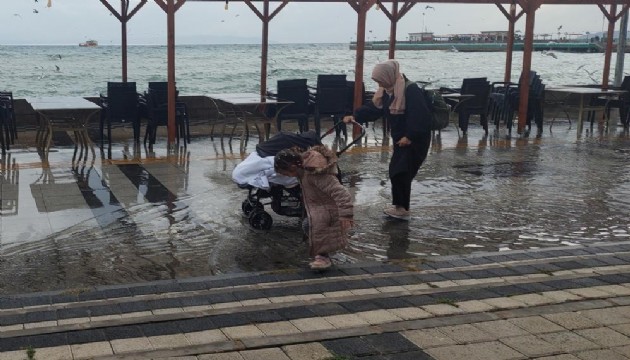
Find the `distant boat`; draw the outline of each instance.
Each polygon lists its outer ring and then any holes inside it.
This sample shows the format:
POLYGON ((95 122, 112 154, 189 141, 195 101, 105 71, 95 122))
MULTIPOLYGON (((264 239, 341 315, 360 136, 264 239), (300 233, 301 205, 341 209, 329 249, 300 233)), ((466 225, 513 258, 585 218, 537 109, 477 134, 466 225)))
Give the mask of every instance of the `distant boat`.
POLYGON ((79 44, 80 47, 96 47, 98 46, 98 42, 95 40, 88 40, 84 42, 79 44))

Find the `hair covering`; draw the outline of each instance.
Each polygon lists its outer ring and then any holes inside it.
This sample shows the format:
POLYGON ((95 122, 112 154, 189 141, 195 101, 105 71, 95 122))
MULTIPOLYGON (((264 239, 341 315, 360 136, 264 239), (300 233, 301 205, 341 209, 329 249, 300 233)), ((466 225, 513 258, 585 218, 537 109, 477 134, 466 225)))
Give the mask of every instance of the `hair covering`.
POLYGON ((404 78, 400 72, 399 63, 395 60, 391 60, 391 59, 377 64, 374 68, 372 74, 372 78, 384 87, 379 86, 379 88, 375 93, 372 100, 375 106, 380 109, 383 105, 382 98, 385 92, 394 96, 394 98, 389 107, 390 114, 402 114, 405 110, 405 82, 404 78))

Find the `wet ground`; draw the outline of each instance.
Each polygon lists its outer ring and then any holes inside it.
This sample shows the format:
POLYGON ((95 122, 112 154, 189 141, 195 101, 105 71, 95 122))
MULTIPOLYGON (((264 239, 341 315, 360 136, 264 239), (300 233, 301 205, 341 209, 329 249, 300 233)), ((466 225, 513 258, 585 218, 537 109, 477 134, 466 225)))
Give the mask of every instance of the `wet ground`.
MULTIPOLYGON (((55 134, 56 145, 45 162, 28 142, 29 132, 21 133, 20 145, 2 157, 1 187, 2 204, 0 252, 0 292, 5 294, 216 274, 301 267, 307 262, 298 219, 272 214, 274 223, 270 232, 251 229, 239 210, 247 193, 230 182, 231 170, 252 150, 257 139, 253 139, 242 154, 237 141, 210 140, 206 126, 198 125, 191 145, 168 154, 162 137, 152 152, 121 141, 113 145, 111 161, 89 154, 87 161, 73 161, 73 149, 65 134, 55 134)), ((382 208, 391 202, 387 166, 390 150, 380 128, 369 128, 364 142, 345 153, 340 161, 344 182, 354 195, 356 226, 350 248, 338 256, 338 262, 396 259, 511 249, 526 249, 604 241, 626 240, 630 235, 630 167, 630 137, 619 128, 578 132, 567 123, 555 123, 551 134, 547 126, 541 138, 506 138, 504 130, 485 136, 477 125, 470 129, 467 137, 460 137, 452 126, 437 139, 412 188, 412 218, 410 222, 388 221, 382 215, 382 208)), ((334 145, 330 136, 324 142, 334 145)))

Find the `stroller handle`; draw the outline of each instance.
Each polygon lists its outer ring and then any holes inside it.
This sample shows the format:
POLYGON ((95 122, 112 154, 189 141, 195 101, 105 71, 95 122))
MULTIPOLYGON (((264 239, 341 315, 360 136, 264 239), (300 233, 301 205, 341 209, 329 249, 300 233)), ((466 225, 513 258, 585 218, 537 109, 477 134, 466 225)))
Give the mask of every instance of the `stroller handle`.
MULTIPOLYGON (((359 142, 365 135, 366 131, 365 127, 354 120, 351 120, 350 123, 351 123, 355 126, 359 126, 361 128, 361 132, 359 136, 353 139, 354 140, 343 148, 336 152, 337 157, 346 151, 351 147, 359 142)), ((333 132, 336 128, 342 124, 345 126, 347 124, 342 121, 340 121, 323 134, 320 138, 321 139, 322 139, 333 132)))

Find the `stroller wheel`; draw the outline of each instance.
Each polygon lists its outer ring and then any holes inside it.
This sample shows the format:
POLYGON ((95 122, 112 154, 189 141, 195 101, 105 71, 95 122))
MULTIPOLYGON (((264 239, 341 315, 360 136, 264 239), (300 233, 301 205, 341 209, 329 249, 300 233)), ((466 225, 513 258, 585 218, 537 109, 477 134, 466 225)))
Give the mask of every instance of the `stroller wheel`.
POLYGON ((241 207, 243 212, 245 216, 249 216, 254 209, 259 209, 263 211, 264 207, 260 202, 256 201, 250 201, 249 199, 245 199, 242 203, 241 207))
POLYGON ((268 213, 263 210, 259 209, 255 209, 250 213, 249 218, 249 223, 252 228, 259 230, 267 230, 271 229, 272 223, 273 222, 272 217, 268 213))

